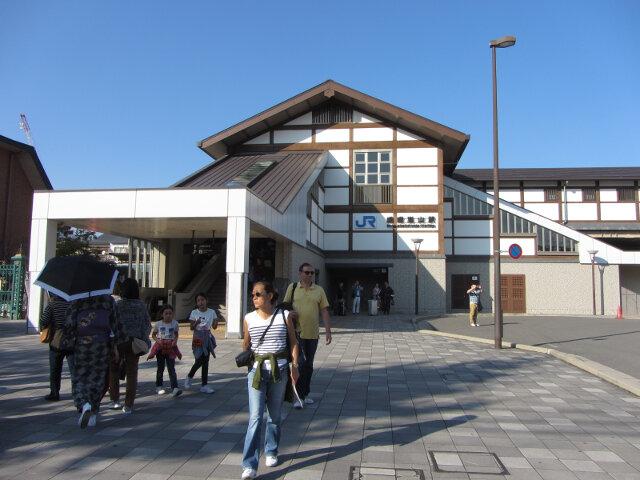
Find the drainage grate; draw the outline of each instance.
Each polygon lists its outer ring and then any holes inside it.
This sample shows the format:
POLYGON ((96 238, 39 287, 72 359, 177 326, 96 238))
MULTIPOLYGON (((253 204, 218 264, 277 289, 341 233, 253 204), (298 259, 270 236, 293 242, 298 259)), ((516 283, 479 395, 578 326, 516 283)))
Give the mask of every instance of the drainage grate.
POLYGON ((420 469, 373 467, 350 466, 349 480, 425 480, 424 471, 420 469))
POLYGON ((508 475, 509 473, 496 454, 484 452, 437 451, 427 451, 434 470, 435 472, 452 473, 480 474, 491 475, 508 475))

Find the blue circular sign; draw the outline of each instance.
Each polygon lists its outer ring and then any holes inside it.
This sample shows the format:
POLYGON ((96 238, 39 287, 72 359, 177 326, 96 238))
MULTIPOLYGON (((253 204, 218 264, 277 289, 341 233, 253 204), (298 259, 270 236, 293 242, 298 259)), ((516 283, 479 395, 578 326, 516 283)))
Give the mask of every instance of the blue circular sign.
POLYGON ((513 259, 517 259, 521 257, 522 253, 522 248, 517 244, 512 244, 509 248, 509 254, 513 259))

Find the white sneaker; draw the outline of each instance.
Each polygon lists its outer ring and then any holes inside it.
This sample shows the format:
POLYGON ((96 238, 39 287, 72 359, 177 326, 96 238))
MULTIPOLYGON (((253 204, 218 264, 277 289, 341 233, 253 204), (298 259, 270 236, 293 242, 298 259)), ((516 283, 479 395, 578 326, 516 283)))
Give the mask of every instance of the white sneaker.
POLYGON ((83 406, 81 414, 78 421, 78 424, 82 430, 83 429, 86 428, 87 425, 91 415, 91 406, 89 402, 86 402, 83 406))
POLYGON ((278 465, 278 460, 277 456, 266 456, 265 465, 268 467, 274 467, 278 465))
POLYGON ((314 403, 314 401, 311 397, 307 397, 304 399, 304 403, 307 405, 310 405, 314 403))
POLYGON ((156 387, 156 394, 161 395, 166 393, 166 390, 162 387, 156 387))
POLYGON ((188 375, 185 379, 184 383, 184 387, 185 389, 189 389, 191 385, 190 386, 191 379, 188 375))
POLYGON ((206 394, 214 393, 215 391, 213 388, 208 385, 205 385, 201 387, 200 392, 203 393, 208 393, 206 394))
POLYGON ((131 414, 132 412, 132 408, 128 406, 124 405, 122 408, 123 413, 127 414, 131 414))
POLYGON ((245 468, 242 473, 241 479, 253 479, 256 477, 257 473, 254 469, 250 468, 245 468))
POLYGON ((107 407, 109 409, 119 409, 123 406, 118 402, 120 401, 113 401, 109 403, 107 407))
POLYGON ((302 409, 303 407, 303 403, 296 399, 294 402, 294 408, 297 409, 302 409))
POLYGON ((87 425, 87 426, 91 427, 95 427, 97 422, 97 415, 95 414, 91 414, 93 415, 90 415, 87 425))
POLYGON ((182 390, 181 390, 177 387, 173 389, 172 393, 174 397, 176 397, 182 394, 182 390))

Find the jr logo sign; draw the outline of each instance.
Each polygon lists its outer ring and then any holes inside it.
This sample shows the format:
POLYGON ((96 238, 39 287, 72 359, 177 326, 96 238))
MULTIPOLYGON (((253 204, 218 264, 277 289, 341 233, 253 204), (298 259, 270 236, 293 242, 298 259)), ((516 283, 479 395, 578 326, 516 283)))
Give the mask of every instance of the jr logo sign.
POLYGON ((361 216, 356 216, 354 220, 355 222, 355 227, 357 228, 376 229, 376 216, 372 215, 363 215, 361 216))

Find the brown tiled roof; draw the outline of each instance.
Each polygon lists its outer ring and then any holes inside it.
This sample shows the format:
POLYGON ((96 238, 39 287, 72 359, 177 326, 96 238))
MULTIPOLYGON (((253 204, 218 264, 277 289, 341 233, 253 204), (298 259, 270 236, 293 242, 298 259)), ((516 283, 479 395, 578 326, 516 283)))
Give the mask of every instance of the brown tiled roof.
POLYGON ((53 190, 51 183, 41 163, 34 147, 11 139, 0 135, 0 150, 5 150, 16 153, 23 152, 27 155, 23 156, 18 154, 17 159, 20 163, 24 172, 27 176, 32 186, 36 190, 53 190))
MULTIPOLYGON (((594 167, 592 168, 513 168, 499 169, 499 177, 501 181, 553 181, 610 180, 636 180, 640 179, 640 168, 636 167, 594 167)), ((454 179, 462 182, 487 181, 493 181, 493 169, 458 169, 450 176, 454 179)))
POLYGON ((470 139, 468 135, 385 102, 340 84, 332 80, 327 81, 229 128, 207 138, 199 143, 199 147, 214 158, 219 158, 232 152, 233 147, 287 122, 309 111, 330 99, 349 105, 358 110, 426 138, 443 149, 445 173, 451 173, 457 164, 470 139))
POLYGON ((256 162, 272 160, 277 163, 247 187, 260 198, 280 212, 284 212, 314 170, 325 157, 325 151, 282 151, 270 153, 245 153, 229 156, 213 163, 174 185, 172 187, 189 188, 230 188, 225 185, 247 168, 256 162))

